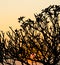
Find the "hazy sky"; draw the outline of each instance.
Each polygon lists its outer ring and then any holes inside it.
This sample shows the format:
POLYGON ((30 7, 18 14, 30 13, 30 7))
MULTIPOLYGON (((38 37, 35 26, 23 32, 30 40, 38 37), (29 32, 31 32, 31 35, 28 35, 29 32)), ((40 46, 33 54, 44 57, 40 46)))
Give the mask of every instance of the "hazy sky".
POLYGON ((19 18, 17 17, 24 16, 27 18, 31 18, 34 19, 34 13, 38 13, 43 9, 49 6, 50 5, 57 4, 55 5, 60 5, 60 0, 0 0, 0 30, 7 31, 9 30, 9 26, 12 26, 14 28, 12 29, 19 28, 19 24, 17 19, 19 18))
POLYGON ((0 30, 2 30, 7 31, 9 28, 9 26, 12 26, 13 28, 14 29, 19 27, 18 20, 17 21, 18 17, 23 16, 25 16, 27 18, 32 18, 33 20, 34 16, 34 13, 38 13, 43 9, 49 6, 50 5, 57 4, 55 5, 60 5, 60 0, 0 0, 0 30))

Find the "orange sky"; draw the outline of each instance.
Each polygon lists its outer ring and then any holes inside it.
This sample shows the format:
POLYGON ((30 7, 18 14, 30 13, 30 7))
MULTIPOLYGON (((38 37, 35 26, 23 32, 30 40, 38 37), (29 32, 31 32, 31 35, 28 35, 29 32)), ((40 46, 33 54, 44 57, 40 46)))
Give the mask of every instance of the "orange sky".
POLYGON ((0 0, 0 30, 3 30, 4 32, 9 30, 9 26, 12 26, 14 28, 12 29, 19 28, 19 24, 17 18, 18 20, 18 17, 22 16, 26 16, 24 17, 34 19, 34 13, 38 13, 43 9, 49 6, 50 5, 57 4, 55 5, 60 5, 60 0, 0 0))
POLYGON ((9 26, 12 26, 13 28, 14 29, 19 27, 19 23, 17 22, 18 20, 17 21, 18 17, 23 16, 27 17, 25 18, 29 18, 33 19, 34 17, 34 13, 38 13, 42 10, 40 9, 43 9, 49 6, 50 5, 56 4, 59 5, 60 4, 60 0, 0 0, 0 30, 4 30, 5 31, 9 30, 9 26))

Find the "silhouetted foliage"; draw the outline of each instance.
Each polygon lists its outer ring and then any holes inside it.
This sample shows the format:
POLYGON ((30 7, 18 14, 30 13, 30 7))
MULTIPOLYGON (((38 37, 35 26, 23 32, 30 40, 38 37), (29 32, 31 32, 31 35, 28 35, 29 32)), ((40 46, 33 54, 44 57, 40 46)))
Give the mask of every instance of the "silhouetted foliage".
MULTIPOLYGON (((23 18, 25 18, 24 16, 19 18, 18 17, 18 21, 20 25, 20 29, 17 29, 13 30, 12 27, 9 27, 11 31, 12 32, 8 31, 7 34, 9 38, 10 39, 6 41, 5 36, 4 38, 4 34, 2 31, 0 34, 0 63, 3 65, 5 64, 3 63, 10 65, 15 65, 15 62, 16 60, 21 62, 23 64, 21 65, 27 64, 25 65, 29 65, 28 59, 29 60, 41 63, 45 65, 58 65, 58 64, 60 61, 60 6, 54 5, 50 6, 49 7, 44 9, 43 11, 42 9, 42 12, 38 14, 34 14, 36 20, 35 21, 30 19, 28 19, 24 21, 23 18), (8 61, 11 60, 11 62, 8 61)), ((33 65, 33 63, 31 64, 33 65)))
POLYGON ((36 55, 34 59, 30 59, 34 61, 43 63, 45 65, 57 65, 57 64, 60 60, 60 6, 54 5, 53 6, 49 6, 49 7, 43 10, 42 11, 41 13, 36 15, 34 13, 34 15, 36 19, 36 21, 34 21, 30 19, 29 19, 24 22, 22 20, 23 23, 21 25, 23 34, 21 35, 23 36, 22 39, 22 46, 23 46, 27 47, 25 49, 27 53, 28 56, 26 57, 29 58, 30 54, 35 53, 33 54, 37 54, 36 55))

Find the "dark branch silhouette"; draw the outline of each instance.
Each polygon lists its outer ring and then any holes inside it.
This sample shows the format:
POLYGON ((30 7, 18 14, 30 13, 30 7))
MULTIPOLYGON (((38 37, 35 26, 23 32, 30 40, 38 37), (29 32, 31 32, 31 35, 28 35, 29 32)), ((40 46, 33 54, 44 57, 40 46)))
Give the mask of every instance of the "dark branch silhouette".
POLYGON ((23 21, 24 16, 19 18, 18 19, 20 25, 20 29, 17 29, 13 30, 12 27, 9 27, 11 31, 12 32, 8 31, 7 34, 9 38, 9 40, 6 39, 4 34, 2 30, 0 33, 0 63, 3 65, 5 64, 10 65, 16 65, 15 61, 17 60, 17 61, 21 62, 22 65, 27 64, 25 65, 30 65, 28 61, 28 60, 32 61, 32 65, 33 65, 33 63, 34 61, 36 65, 37 65, 37 62, 42 63, 44 65, 59 65, 60 63, 60 4, 59 6, 55 5, 50 6, 52 5, 48 6, 50 7, 44 9, 43 11, 42 9, 42 12, 38 14, 34 14, 36 20, 35 21, 30 19, 30 18, 24 21, 24 19, 23 21), (22 22, 22 23, 20 22, 21 20, 22 22))

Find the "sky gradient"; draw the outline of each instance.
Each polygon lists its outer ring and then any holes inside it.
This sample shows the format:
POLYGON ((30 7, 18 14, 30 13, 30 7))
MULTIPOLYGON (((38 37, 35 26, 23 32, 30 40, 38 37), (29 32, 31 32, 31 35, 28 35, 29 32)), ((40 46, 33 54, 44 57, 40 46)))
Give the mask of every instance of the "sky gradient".
MULTIPOLYGON (((35 19, 34 18, 34 13, 40 13, 42 9, 46 8, 50 5, 60 5, 60 0, 0 0, 0 30, 3 30, 5 32, 9 30, 9 26, 12 26, 13 29, 19 28, 18 17, 23 16, 25 16, 27 20, 27 18, 35 19)), ((17 65, 19 65, 19 62, 17 62, 17 65)))
POLYGON ((60 5, 60 0, 0 0, 0 30, 7 31, 9 30, 9 26, 12 26, 13 29, 18 28, 19 28, 18 17, 22 16, 26 16, 24 17, 28 18, 34 19, 34 13, 38 13, 43 9, 49 6, 50 5, 57 4, 55 5, 60 5))

